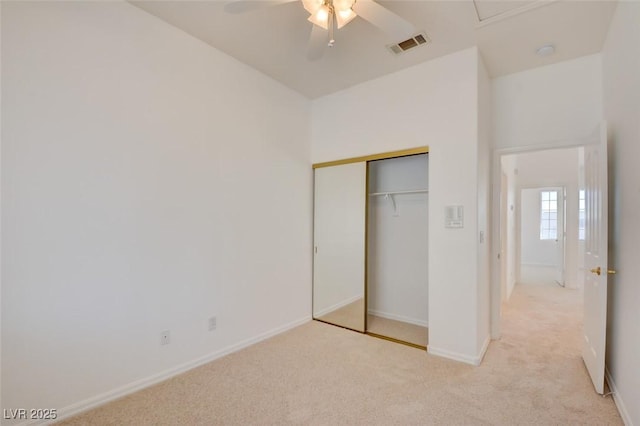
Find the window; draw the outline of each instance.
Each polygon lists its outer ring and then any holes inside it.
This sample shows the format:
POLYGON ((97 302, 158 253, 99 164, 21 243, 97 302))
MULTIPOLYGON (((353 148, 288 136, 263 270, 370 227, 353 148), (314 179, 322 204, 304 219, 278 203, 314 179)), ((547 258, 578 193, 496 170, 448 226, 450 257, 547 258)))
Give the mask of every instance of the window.
POLYGON ((585 190, 579 190, 579 225, 578 223, 579 240, 585 240, 585 219, 586 215, 585 210, 585 190))
POLYGON ((557 215, 558 191, 541 191, 541 211, 540 234, 540 240, 557 240, 557 215))

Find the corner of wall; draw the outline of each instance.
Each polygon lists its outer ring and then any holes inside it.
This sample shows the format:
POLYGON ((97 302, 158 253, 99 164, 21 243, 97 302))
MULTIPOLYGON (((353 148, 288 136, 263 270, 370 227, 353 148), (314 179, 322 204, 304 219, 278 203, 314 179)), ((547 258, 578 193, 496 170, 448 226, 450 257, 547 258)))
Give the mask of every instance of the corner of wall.
POLYGON ((471 355, 464 354, 457 352, 428 345, 427 350, 429 354, 476 366, 481 364, 490 343, 491 338, 488 333, 483 340, 483 342, 475 354, 471 355))
POLYGON ((609 264, 619 272, 612 278, 614 284, 609 286, 608 299, 607 350, 606 356, 607 378, 621 415, 627 425, 640 424, 640 405, 633 403, 640 400, 640 371, 637 361, 640 357, 640 342, 637 337, 638 310, 636 301, 640 299, 640 288, 637 284, 637 278, 640 273, 640 265, 637 261, 637 238, 639 230, 637 223, 637 212, 638 198, 636 182, 640 179, 640 170, 636 162, 640 155, 638 117, 640 113, 640 81, 637 77, 640 73, 640 55, 637 49, 640 39, 638 23, 640 19, 640 2, 618 2, 603 49, 602 59, 604 114, 611 132, 609 139, 609 264))
POLYGON ((491 219, 492 215, 491 158, 491 136, 491 83, 481 52, 477 51, 478 78, 477 87, 477 139, 478 154, 477 159, 478 168, 477 173, 477 219, 478 223, 477 248, 478 263, 477 268, 478 283, 477 304, 477 349, 482 351, 486 349, 491 330, 491 272, 492 268, 491 259, 492 224, 491 219))
MULTIPOLYGON (((2 364, 2 335, 3 337, 2 328, 3 321, 2 318, 2 265, 2 244, 0 244, 0 372, 3 371, 2 364)), ((1 119, 2 115, 2 101, 0 96, 0 176, 2 176, 2 124, 3 120, 1 119)), ((2 394, 2 378, 0 373, 0 401, 3 401, 2 394)), ((0 214, 0 243, 2 240, 2 221, 1 219, 2 215, 0 214)), ((2 195, 3 193, 0 187, 0 212, 2 211, 2 195)), ((0 2, 0 24, 2 21, 2 2, 0 2)), ((0 94, 2 93, 2 73, 0 73, 0 94)), ((0 46, 2 46, 2 31, 0 31, 0 46)), ((0 53, 0 71, 2 68, 2 56, 0 53)), ((0 409, 7 408, 2 404, 0 404, 0 409)))

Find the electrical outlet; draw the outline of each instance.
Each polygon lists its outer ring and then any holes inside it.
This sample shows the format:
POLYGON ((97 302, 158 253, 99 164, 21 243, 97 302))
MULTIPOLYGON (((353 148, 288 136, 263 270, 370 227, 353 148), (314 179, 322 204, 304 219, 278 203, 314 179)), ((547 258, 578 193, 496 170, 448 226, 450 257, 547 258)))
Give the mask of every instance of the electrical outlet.
POLYGON ((217 319, 215 316, 209 318, 208 327, 209 331, 212 331, 216 329, 217 325, 217 319))
POLYGON ((160 344, 162 345, 166 345, 170 343, 170 331, 168 330, 161 332, 160 340, 160 344))

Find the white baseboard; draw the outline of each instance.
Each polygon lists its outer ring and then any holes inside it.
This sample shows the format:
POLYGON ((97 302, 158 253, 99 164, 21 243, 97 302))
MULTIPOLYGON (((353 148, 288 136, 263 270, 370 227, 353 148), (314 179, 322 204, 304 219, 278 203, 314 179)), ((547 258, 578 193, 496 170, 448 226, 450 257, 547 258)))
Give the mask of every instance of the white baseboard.
POLYGON ((413 318, 400 315, 393 314, 380 311, 379 310, 369 309, 368 314, 376 316, 383 318, 388 319, 399 321, 415 325, 424 327, 428 327, 428 321, 413 318))
MULTIPOLYGON (((274 336, 311 321, 311 316, 306 317, 296 320, 258 335, 191 361, 182 364, 159 373, 131 383, 88 399, 76 403, 58 410, 56 422, 94 408, 153 385, 217 359, 250 346, 274 336)), ((51 423, 52 422, 35 420, 21 423, 18 426, 35 425, 42 425, 51 423)))
POLYGON ((344 300, 339 302, 326 308, 314 313, 313 317, 318 318, 336 310, 341 308, 354 302, 360 299, 364 298, 364 295, 357 295, 344 300))
POLYGON ((427 352, 430 354, 469 364, 476 366, 479 366, 488 348, 490 342, 490 338, 488 335, 483 345, 478 354, 472 356, 444 349, 438 348, 433 347, 432 345, 428 345, 427 352))
POLYGON ((618 390, 608 369, 609 368, 605 368, 605 374, 607 382, 612 393, 613 399, 623 421, 626 426, 634 426, 625 404, 618 390))

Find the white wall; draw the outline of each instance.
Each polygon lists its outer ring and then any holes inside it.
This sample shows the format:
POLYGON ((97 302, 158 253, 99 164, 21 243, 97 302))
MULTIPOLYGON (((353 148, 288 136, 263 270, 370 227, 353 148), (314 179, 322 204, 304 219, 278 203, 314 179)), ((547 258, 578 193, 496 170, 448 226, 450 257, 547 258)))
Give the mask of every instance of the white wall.
MULTIPOLYGON (((391 200, 379 196, 369 197, 368 224, 369 228, 368 239, 368 309, 371 314, 424 326, 428 325, 428 193, 394 195, 397 212, 395 214, 391 200)), ((428 189, 428 155, 414 155, 414 156, 369 162, 369 193, 422 189, 428 189)))
POLYGON ((477 349, 478 251, 477 247, 478 147, 478 53, 476 48, 471 48, 389 75, 313 101, 312 111, 312 162, 319 162, 427 145, 430 147, 429 160, 429 318, 430 333, 429 351, 476 363, 477 349), (448 205, 464 205, 465 225, 464 229, 444 229, 444 208, 448 205))
POLYGON ((610 146, 609 234, 610 238, 609 265, 618 271, 617 275, 610 278, 607 360, 607 366, 616 389, 614 397, 627 423, 640 425, 640 371, 638 364, 640 357, 640 335, 637 328, 640 323, 640 311, 637 306, 640 299, 640 286, 637 281, 640 274, 640 245, 640 227, 637 222, 640 209, 640 168, 638 162, 640 158, 640 127, 638 123, 640 111, 640 52, 637 48, 640 44, 640 2, 620 2, 615 13, 603 52, 604 94, 604 109, 610 132, 609 140, 610 146))
MULTIPOLYGON (((0 49, 0 408, 2 408, 2 378, 1 380, 2 372, 2 317, 2 284, 3 280, 2 265, 2 243, 1 245, 2 237, 2 222, 1 218, 3 193, 2 194, 1 185, 3 173, 2 160, 2 135, 4 134, 2 128, 2 102, 1 96, 2 90, 2 82, 3 78, 1 70, 2 70, 2 55, 0 49)), ((0 2, 0 25, 2 21, 2 5, 0 2)), ((2 46, 2 32, 0 26, 0 47, 2 46)))
POLYGON ((477 317, 478 325, 476 346, 478 354, 484 352, 489 342, 490 336, 490 322, 491 290, 490 286, 491 272, 491 182, 491 153, 492 139, 491 82, 482 57, 479 55, 478 66, 478 139, 477 196, 478 232, 477 236, 478 258, 478 276, 477 317))
POLYGON ((543 150, 517 154, 518 186, 522 188, 537 186, 542 187, 565 186, 569 184, 577 185, 580 171, 579 164, 579 152, 582 148, 567 148, 543 150))
POLYGON ((582 138, 590 135, 602 119, 602 85, 601 58, 600 53, 564 62, 538 68, 493 79, 493 107, 494 147, 498 149, 563 143, 576 144, 576 138, 582 138))
POLYGON ((262 336, 308 319, 311 311, 311 177, 309 135, 309 102, 281 85, 125 2, 2 2, 2 408, 55 408, 67 413, 144 384, 262 336), (159 338, 162 330, 171 330, 172 344, 160 347, 159 338), (217 314, 218 330, 207 332, 207 318, 217 314))

